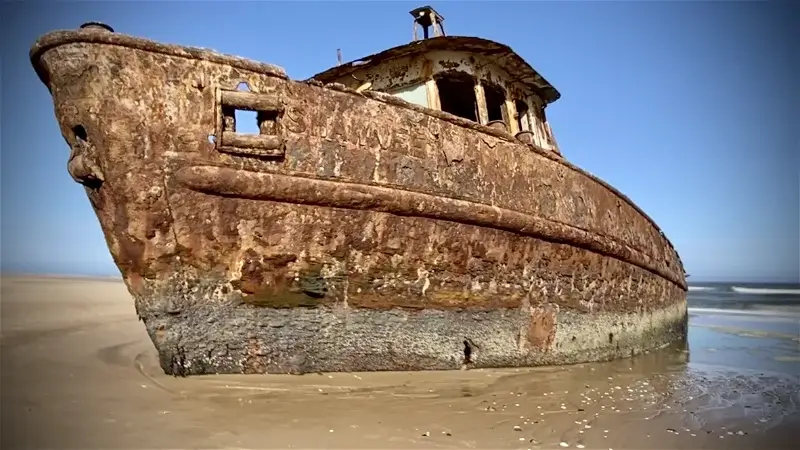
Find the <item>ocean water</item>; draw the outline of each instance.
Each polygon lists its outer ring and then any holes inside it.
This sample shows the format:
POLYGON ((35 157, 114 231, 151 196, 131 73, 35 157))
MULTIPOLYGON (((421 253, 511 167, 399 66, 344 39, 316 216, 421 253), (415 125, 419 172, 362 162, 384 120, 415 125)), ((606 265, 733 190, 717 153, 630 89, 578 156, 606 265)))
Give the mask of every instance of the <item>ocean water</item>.
POLYGON ((691 285, 688 292, 689 320, 689 333, 688 342, 690 363, 739 369, 774 372, 800 376, 800 285, 737 283, 697 283, 691 285))

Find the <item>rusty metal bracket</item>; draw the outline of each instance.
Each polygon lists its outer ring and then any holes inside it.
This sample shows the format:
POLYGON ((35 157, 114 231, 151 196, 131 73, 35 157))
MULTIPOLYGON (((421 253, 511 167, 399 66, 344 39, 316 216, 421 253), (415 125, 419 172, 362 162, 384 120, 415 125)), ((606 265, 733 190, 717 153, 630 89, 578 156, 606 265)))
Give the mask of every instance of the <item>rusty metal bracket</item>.
POLYGON ((285 154, 285 142, 282 132, 281 119, 285 110, 284 106, 278 97, 272 94, 264 94, 245 91, 218 89, 216 93, 217 119, 215 141, 216 149, 220 152, 244 156, 267 157, 275 157, 282 158, 285 154), (247 134, 237 132, 235 114, 236 110, 256 111, 257 115, 259 134, 247 134))

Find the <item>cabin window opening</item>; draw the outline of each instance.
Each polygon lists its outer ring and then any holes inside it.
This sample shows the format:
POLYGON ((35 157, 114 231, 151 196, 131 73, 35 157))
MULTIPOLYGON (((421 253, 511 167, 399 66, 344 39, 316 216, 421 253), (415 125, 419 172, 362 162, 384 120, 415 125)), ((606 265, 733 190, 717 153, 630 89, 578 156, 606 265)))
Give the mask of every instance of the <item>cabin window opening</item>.
POLYGON ((515 102, 517 117, 517 121, 520 131, 533 131, 530 123, 529 110, 527 103, 521 100, 516 100, 515 102))
POLYGON ((471 76, 462 72, 452 72, 444 74, 440 74, 435 77, 436 84, 439 94, 441 110, 449 113, 472 121, 477 122, 477 100, 475 92, 475 79, 471 76))
POLYGON ((410 103, 429 108, 427 96, 427 90, 425 84, 415 84, 391 90, 387 93, 400 98, 410 103))
POLYGON ((489 122, 497 120, 506 121, 505 112, 505 95, 502 89, 487 83, 483 85, 484 87, 484 92, 488 117, 489 122))

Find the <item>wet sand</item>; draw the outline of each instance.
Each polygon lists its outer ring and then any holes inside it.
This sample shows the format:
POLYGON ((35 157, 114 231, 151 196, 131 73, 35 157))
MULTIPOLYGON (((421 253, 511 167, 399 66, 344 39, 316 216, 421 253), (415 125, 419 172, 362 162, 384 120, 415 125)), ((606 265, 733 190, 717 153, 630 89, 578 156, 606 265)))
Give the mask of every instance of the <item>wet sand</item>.
MULTIPOLYGON (((524 449, 557 448, 615 449, 632 448, 789 448, 800 422, 800 388, 796 366, 784 353, 775 359, 786 364, 742 369, 719 365, 743 356, 724 349, 691 351, 678 346, 627 360, 608 363, 524 370, 482 370, 418 373, 352 373, 252 376, 208 376, 183 379, 165 376, 157 366, 154 349, 135 313, 132 300, 121 282, 55 278, 3 277, 1 282, 2 332, 0 379, 2 383, 2 448, 507 448, 524 449), (702 359, 712 353, 715 360, 702 359)), ((716 333, 714 327, 703 327, 703 333, 716 333)))

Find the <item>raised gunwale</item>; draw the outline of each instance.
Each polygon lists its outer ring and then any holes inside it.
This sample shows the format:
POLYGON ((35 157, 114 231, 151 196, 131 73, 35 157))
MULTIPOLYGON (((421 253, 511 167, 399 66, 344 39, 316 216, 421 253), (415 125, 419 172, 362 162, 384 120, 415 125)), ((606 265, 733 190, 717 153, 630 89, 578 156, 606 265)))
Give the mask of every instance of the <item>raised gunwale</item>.
MULTIPOLYGON (((357 183, 291 174, 257 172, 240 169, 208 165, 185 167, 176 172, 177 178, 186 186, 199 192, 225 196, 237 196, 258 200, 265 199, 350 209, 364 209, 387 212, 398 215, 409 215, 437 220, 447 220, 497 229, 553 241, 559 241, 634 265, 677 284, 675 277, 647 262, 642 252, 620 241, 574 225, 473 201, 467 199, 425 193, 394 185, 377 185, 370 183, 357 183), (363 196, 363 203, 357 208, 343 201, 330 199, 332 192, 349 193, 356 197, 363 196), (411 200, 399 202, 392 194, 400 191, 409 195, 411 200), (555 226, 568 230, 557 237, 547 232, 555 226), (300 188, 285 180, 299 178, 305 181, 300 188), (247 184, 233 174, 246 175, 247 184)), ((344 195, 332 195, 340 198, 344 195)))
MULTIPOLYGON (((75 43, 83 43, 118 46, 144 51, 163 54, 179 58, 201 60, 233 67, 293 82, 306 84, 349 94, 361 96, 392 105, 413 110, 444 121, 526 147, 532 151, 564 166, 594 181, 626 203, 649 222, 672 249, 672 244, 655 221, 628 197, 607 182, 549 151, 530 144, 524 144, 516 139, 508 132, 491 128, 448 113, 412 104, 392 95, 375 91, 357 92, 342 85, 334 84, 324 84, 314 80, 298 81, 290 79, 282 68, 232 55, 224 54, 208 49, 160 43, 152 40, 112 32, 88 30, 60 30, 45 34, 35 42, 30 51, 30 59, 41 81, 50 88, 49 77, 40 57, 48 50, 60 46, 75 43)), ((688 284, 681 277, 665 276, 661 271, 642 266, 631 261, 626 261, 664 278, 685 290, 688 284)), ((616 241, 613 237, 594 232, 596 235, 616 241)))

